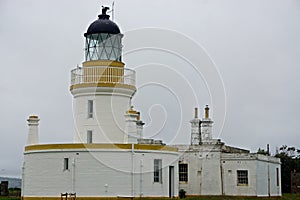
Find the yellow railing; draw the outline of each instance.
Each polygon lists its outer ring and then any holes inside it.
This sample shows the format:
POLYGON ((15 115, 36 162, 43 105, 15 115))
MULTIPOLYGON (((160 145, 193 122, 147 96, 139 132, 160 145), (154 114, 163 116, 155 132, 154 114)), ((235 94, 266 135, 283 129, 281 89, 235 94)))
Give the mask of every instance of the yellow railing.
POLYGON ((81 84, 88 83, 107 83, 124 84, 131 85, 135 86, 135 71, 130 69, 123 68, 123 67, 101 66, 94 66, 90 67, 78 67, 72 70, 71 73, 71 85, 81 84))

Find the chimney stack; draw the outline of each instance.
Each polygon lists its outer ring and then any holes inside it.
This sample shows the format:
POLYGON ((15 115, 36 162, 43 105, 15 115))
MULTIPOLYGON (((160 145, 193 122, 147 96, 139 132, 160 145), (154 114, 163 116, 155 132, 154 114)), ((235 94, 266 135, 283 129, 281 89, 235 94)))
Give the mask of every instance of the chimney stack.
POLYGON ((205 118, 208 119, 209 117, 209 109, 208 105, 206 105, 205 110, 205 118))
POLYGON ((202 117, 201 124, 201 132, 200 130, 201 136, 201 142, 203 143, 207 142, 211 142, 213 138, 212 137, 212 126, 213 122, 210 118, 209 113, 209 107, 207 104, 205 107, 205 115, 203 119, 202 117))
POLYGON ((196 106, 194 109, 194 118, 197 119, 198 117, 198 108, 196 106))
POLYGON ((39 135, 38 131, 39 121, 40 120, 38 116, 36 115, 30 115, 28 119, 27 118, 28 124, 28 134, 27 145, 34 145, 39 143, 39 135))
POLYGON ((191 145, 199 145, 200 143, 200 119, 198 119, 198 109, 196 106, 194 109, 194 119, 193 119, 190 121, 191 125, 191 145))

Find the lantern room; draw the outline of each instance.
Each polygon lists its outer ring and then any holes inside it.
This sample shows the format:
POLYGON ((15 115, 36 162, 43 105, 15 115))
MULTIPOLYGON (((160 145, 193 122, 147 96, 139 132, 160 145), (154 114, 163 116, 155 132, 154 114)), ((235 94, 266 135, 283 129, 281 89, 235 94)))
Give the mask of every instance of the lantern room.
POLYGON ((109 7, 102 7, 102 14, 98 15, 98 19, 89 26, 87 31, 84 35, 86 39, 85 48, 85 61, 105 60, 116 61, 121 62, 121 55, 122 45, 121 41, 123 36, 120 32, 118 25, 109 19, 110 16, 106 14, 109 7))

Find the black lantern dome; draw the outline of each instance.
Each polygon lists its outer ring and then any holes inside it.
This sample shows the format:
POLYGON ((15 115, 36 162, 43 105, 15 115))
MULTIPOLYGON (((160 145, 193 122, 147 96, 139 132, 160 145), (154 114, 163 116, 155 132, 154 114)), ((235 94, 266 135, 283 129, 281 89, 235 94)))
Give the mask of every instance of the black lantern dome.
POLYGON ((102 14, 98 15, 99 19, 93 22, 89 27, 87 31, 84 35, 86 39, 85 48, 85 55, 86 61, 105 60, 116 61, 121 62, 122 46, 122 35, 119 28, 115 23, 111 21, 106 13, 109 8, 107 7, 102 7, 102 14))
POLYGON ((110 20, 109 19, 110 16, 106 14, 106 13, 109 8, 107 7, 103 7, 102 10, 102 14, 98 15, 98 19, 91 24, 88 28, 86 33, 83 35, 86 36, 91 34, 104 33, 115 34, 119 34, 120 32, 120 30, 117 24, 110 20))

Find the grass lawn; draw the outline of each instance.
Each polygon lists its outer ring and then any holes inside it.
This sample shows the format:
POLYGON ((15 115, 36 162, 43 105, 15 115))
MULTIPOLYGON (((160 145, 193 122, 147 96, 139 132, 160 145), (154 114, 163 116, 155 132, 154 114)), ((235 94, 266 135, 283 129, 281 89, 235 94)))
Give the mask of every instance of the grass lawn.
POLYGON ((284 195, 280 198, 276 197, 270 197, 272 198, 266 197, 236 197, 228 196, 222 197, 218 196, 200 197, 189 197, 184 199, 189 200, 300 200, 300 194, 282 194, 284 195))
MULTIPOLYGON (((235 197, 227 196, 223 197, 217 196, 199 197, 188 197, 184 199, 187 200, 300 200, 300 194, 285 194, 280 198, 270 198, 266 197, 262 198, 252 197, 235 197)), ((22 198, 11 197, 13 198, 5 197, 0 197, 0 200, 19 200, 22 198)), ((145 200, 159 200, 159 198, 148 198, 145 200)), ((167 200, 170 198, 161 198, 161 200, 167 200)), ((134 199, 138 199, 140 198, 136 198, 134 199)))
MULTIPOLYGON (((272 198, 266 197, 241 197, 227 196, 221 197, 223 196, 214 196, 196 197, 188 197, 183 200, 300 200, 300 194, 283 194, 283 196, 281 197, 270 197, 272 198)), ((158 200, 158 198, 154 198, 152 199, 150 198, 146 200, 158 200)), ((170 198, 168 198, 161 198, 161 200, 166 200, 170 198)))

